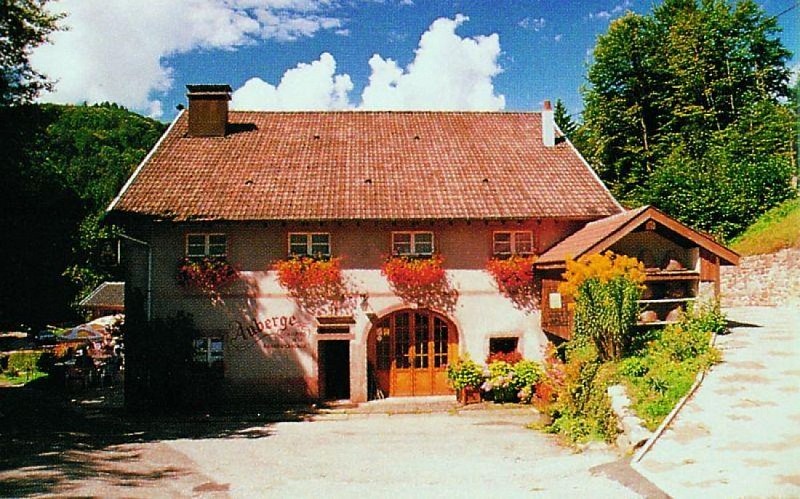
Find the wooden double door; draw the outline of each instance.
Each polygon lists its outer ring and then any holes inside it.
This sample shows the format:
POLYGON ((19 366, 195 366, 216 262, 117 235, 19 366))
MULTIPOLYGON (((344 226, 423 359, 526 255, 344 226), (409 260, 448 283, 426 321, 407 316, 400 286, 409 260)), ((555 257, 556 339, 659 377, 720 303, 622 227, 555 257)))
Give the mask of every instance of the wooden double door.
POLYGON ((383 317, 371 330, 368 340, 368 357, 371 382, 370 397, 383 396, 414 396, 448 394, 452 392, 447 380, 446 370, 449 363, 457 361, 458 355, 458 334, 452 323, 442 316, 429 310, 402 310, 383 317))

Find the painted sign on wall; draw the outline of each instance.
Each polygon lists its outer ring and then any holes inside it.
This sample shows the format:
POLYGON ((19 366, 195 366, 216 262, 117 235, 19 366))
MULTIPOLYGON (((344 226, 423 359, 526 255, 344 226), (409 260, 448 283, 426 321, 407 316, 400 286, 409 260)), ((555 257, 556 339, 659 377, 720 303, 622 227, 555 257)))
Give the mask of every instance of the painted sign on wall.
POLYGON ((235 342, 251 340, 255 341, 265 348, 307 348, 312 327, 311 325, 303 322, 296 316, 281 315, 262 319, 252 318, 243 321, 233 320, 230 327, 230 339, 235 342))

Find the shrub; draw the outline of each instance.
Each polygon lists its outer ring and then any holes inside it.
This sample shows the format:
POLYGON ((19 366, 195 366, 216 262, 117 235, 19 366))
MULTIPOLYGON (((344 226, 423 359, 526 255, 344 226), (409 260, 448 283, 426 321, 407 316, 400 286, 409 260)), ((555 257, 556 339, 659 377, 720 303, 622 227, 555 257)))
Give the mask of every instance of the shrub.
POLYGON ((515 376, 514 379, 518 389, 517 395, 520 401, 524 403, 530 403, 535 391, 536 386, 544 375, 544 371, 540 364, 534 361, 528 360, 521 360, 513 366, 515 376))
POLYGON ((483 368, 473 361, 468 355, 459 359, 457 363, 448 365, 447 370, 448 379, 455 390, 460 390, 469 387, 480 387, 484 381, 483 368))
POLYGON ((52 367, 53 357, 49 352, 41 351, 28 350, 10 352, 7 360, 6 375, 13 378, 22 378, 26 381, 34 379, 43 375, 52 367))
POLYGON ((595 347, 590 344, 580 346, 574 344, 568 353, 568 359, 563 368, 563 382, 558 386, 554 401, 545 406, 545 412, 551 416, 552 422, 546 430, 561 434, 571 441, 576 442, 599 438, 611 442, 618 433, 616 418, 611 407, 607 391, 613 372, 611 365, 600 362, 595 347))
POLYGON ((587 255, 575 260, 566 260, 566 271, 563 275, 565 281, 559 287, 559 292, 565 295, 574 297, 578 295, 581 284, 590 279, 595 278, 604 283, 619 277, 625 277, 637 285, 642 285, 646 276, 643 264, 634 258, 616 254, 610 251, 604 253, 587 255))
POLYGON ((641 296, 641 289, 635 282, 624 276, 618 276, 604 282, 596 277, 589 278, 580 285, 575 299, 573 332, 577 341, 591 341, 596 348, 601 361, 618 360, 629 343, 629 336, 637 321, 639 308, 638 301, 641 296))
POLYGON ((517 395, 518 389, 513 366, 507 362, 500 360, 489 363, 486 373, 486 380, 481 387, 483 391, 490 393, 493 400, 497 402, 507 402, 515 400, 517 395))
POLYGON ((710 345, 712 331, 717 332, 724 329, 726 320, 716 307, 695 307, 681 319, 679 323, 668 326, 662 330, 654 330, 652 338, 643 349, 618 364, 617 373, 625 380, 636 411, 650 429, 656 428, 682 397, 686 395, 695 380, 697 373, 707 369, 720 359, 720 352, 710 345))

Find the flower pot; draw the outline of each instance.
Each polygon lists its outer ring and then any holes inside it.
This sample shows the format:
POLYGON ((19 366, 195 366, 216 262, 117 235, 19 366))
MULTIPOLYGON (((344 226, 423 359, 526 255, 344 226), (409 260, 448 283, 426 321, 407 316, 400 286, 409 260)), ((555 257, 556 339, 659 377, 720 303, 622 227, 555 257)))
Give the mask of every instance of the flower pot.
POLYGON ((464 405, 467 405, 481 402, 481 390, 477 387, 470 386, 457 390, 456 394, 458 402, 464 405))

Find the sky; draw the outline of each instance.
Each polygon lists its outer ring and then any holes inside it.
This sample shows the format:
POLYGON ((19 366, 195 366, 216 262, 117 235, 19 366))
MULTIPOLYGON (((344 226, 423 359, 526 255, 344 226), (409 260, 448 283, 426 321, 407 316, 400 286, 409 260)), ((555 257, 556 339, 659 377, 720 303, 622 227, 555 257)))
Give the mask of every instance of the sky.
MULTIPOLYGON (((476 0, 468 1, 370 0, 62 0, 47 5, 54 11, 68 13, 61 24, 69 29, 52 34, 50 43, 37 47, 31 55, 32 65, 56 82, 54 91, 40 96, 42 102, 73 103, 115 102, 137 112, 168 122, 175 118, 178 104, 185 104, 186 83, 227 83, 234 89, 232 108, 254 110, 396 109, 429 110, 495 110, 532 111, 541 109, 543 99, 561 99, 573 114, 583 109, 580 90, 597 36, 606 32, 611 21, 629 11, 647 13, 654 0, 476 0)), ((759 3, 769 15, 778 15, 784 45, 795 53, 800 47, 800 11, 795 0, 763 0, 759 3)), ((793 56, 789 64, 797 73, 799 57, 793 56)))

